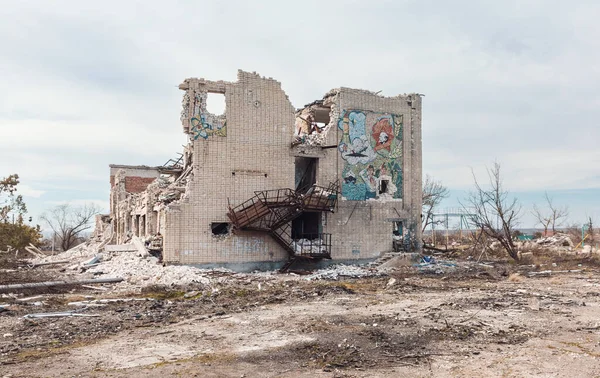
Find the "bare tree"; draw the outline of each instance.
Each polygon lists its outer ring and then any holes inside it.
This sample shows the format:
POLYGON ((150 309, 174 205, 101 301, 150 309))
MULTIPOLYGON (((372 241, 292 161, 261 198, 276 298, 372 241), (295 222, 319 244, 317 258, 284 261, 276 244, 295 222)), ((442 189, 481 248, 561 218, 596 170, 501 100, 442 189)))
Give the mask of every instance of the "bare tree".
POLYGON ((513 260, 519 260, 518 253, 512 239, 513 232, 520 216, 521 207, 516 198, 509 199, 508 192, 503 187, 499 163, 495 162, 492 168, 487 170, 489 182, 489 189, 484 189, 479 183, 473 171, 472 172, 475 184, 475 190, 468 195, 466 202, 465 211, 468 207, 470 215, 470 220, 476 228, 481 230, 485 235, 499 242, 513 260))
POLYGON ((595 242, 594 235, 594 229, 592 217, 588 217, 587 230, 589 237, 587 240, 589 243, 589 244, 593 246, 595 242))
POLYGON ((568 217, 569 211, 567 206, 561 207, 556 207, 553 202, 553 199, 549 196, 547 192, 545 192, 545 198, 549 211, 549 215, 550 223, 553 233, 556 231, 556 227, 564 224, 568 217))
POLYGON ((423 219, 422 224, 422 231, 424 232, 429 225, 433 222, 434 209, 440 204, 443 199, 449 196, 448 188, 443 185, 440 181, 436 181, 433 177, 426 175, 423 185, 422 204, 423 219))
POLYGON ((541 210, 538 206, 534 204, 532 213, 540 224, 544 227, 545 236, 549 228, 551 228, 553 233, 557 232, 556 231, 556 227, 564 224, 568 217, 569 211, 567 206, 562 207, 558 207, 554 205, 553 198, 549 196, 547 192, 545 192, 544 198, 546 202, 547 209, 545 211, 541 210))
POLYGON ((55 236, 58 240, 63 251, 68 250, 76 245, 81 238, 83 232, 92 227, 91 221, 94 216, 100 212, 100 208, 93 204, 87 204, 82 206, 74 207, 69 204, 62 204, 55 207, 48 212, 43 214, 41 218, 52 230, 55 236))
POLYGON ((547 232, 552 220, 549 216, 542 211, 536 204, 534 204, 532 213, 536 219, 539 225, 540 223, 544 229, 544 236, 547 236, 547 232))

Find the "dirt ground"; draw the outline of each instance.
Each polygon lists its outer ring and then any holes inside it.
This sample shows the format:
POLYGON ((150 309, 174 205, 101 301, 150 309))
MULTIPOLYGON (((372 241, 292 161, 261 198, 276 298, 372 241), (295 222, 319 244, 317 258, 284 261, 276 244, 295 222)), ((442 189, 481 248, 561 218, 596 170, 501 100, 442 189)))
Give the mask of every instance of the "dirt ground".
MULTIPOLYGON (((79 288, 22 301, 22 296, 3 296, 0 303, 10 304, 0 314, 0 377, 417 377, 600 377, 600 275, 596 263, 589 259, 574 257, 545 265, 518 265, 506 262, 482 265, 474 263, 464 264, 453 270, 424 272, 413 266, 389 270, 384 276, 310 281, 293 274, 259 276, 218 273, 221 279, 211 287, 199 285, 176 288, 148 287, 141 292, 119 293, 79 288), (23 318, 27 314, 44 312, 75 311, 93 317, 23 318), (74 305, 68 303, 101 299, 122 299, 74 305), (554 272, 530 276, 530 272, 545 271, 554 272)), ((53 274, 49 267, 44 274, 53 274)))

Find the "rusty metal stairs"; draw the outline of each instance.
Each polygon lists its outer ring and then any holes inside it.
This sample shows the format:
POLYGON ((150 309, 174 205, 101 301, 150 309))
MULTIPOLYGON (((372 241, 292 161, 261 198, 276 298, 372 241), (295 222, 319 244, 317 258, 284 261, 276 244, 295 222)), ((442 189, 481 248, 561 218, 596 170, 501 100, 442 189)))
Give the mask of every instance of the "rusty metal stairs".
POLYGON ((291 189, 281 189, 258 191, 250 199, 235 207, 228 206, 228 211, 227 215, 236 229, 242 230, 266 232, 270 234, 273 239, 288 252, 289 260, 280 271, 286 271, 298 259, 316 259, 331 258, 331 234, 319 234, 307 235, 300 240, 293 240, 291 222, 298 217, 305 211, 326 211, 333 212, 337 203, 339 188, 339 182, 335 181, 327 187, 320 187, 315 185, 304 191, 295 191, 291 189))

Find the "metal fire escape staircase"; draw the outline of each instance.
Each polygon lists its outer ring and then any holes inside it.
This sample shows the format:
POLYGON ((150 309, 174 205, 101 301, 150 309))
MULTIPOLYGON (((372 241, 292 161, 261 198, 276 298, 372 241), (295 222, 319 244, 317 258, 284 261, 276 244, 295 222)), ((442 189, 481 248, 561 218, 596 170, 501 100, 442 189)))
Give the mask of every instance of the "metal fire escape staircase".
POLYGON ((256 191, 254 196, 236 207, 229 206, 227 215, 236 229, 242 230, 266 232, 281 246, 288 252, 289 260, 280 271, 286 271, 298 259, 318 260, 319 259, 331 259, 331 234, 322 233, 307 235, 303 235, 299 238, 294 239, 292 235, 292 221, 302 215, 304 211, 319 212, 333 212, 337 203, 339 187, 339 181, 324 187, 314 185, 305 190, 279 189, 274 190, 256 191))

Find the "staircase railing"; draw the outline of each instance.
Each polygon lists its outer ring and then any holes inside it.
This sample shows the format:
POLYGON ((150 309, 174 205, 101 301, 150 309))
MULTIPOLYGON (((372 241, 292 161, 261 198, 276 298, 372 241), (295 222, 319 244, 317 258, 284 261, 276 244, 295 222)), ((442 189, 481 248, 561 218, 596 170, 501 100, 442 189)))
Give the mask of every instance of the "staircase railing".
POLYGON ((288 223, 278 228, 271 230, 270 234, 276 242, 282 246, 288 253, 292 258, 295 254, 294 249, 292 248, 291 225, 288 223))
POLYGON ((256 195, 234 208, 229 207, 227 215, 234 225, 239 228, 243 228, 249 225, 265 215, 269 214, 270 211, 266 204, 264 204, 259 196, 256 195))
POLYGON ((295 206, 298 202, 297 197, 292 189, 287 188, 285 189, 280 189, 260 191, 255 192, 255 195, 259 197, 264 204, 270 207, 295 206))
POLYGON ((320 258, 331 259, 331 250, 332 244, 331 239, 332 235, 328 233, 318 233, 316 234, 303 234, 301 238, 292 240, 291 247, 294 251, 295 256, 310 258, 320 258))
POLYGON ((324 187, 314 185, 307 190, 278 189, 274 190, 256 191, 254 196, 236 207, 229 206, 227 215, 237 229, 269 232, 273 239, 285 249, 293 260, 297 258, 307 258, 312 259, 331 258, 331 234, 324 233, 312 234, 303 234, 301 238, 292 239, 292 226, 291 221, 302 215, 303 211, 329 211, 333 212, 337 203, 339 190, 339 180, 324 187))

